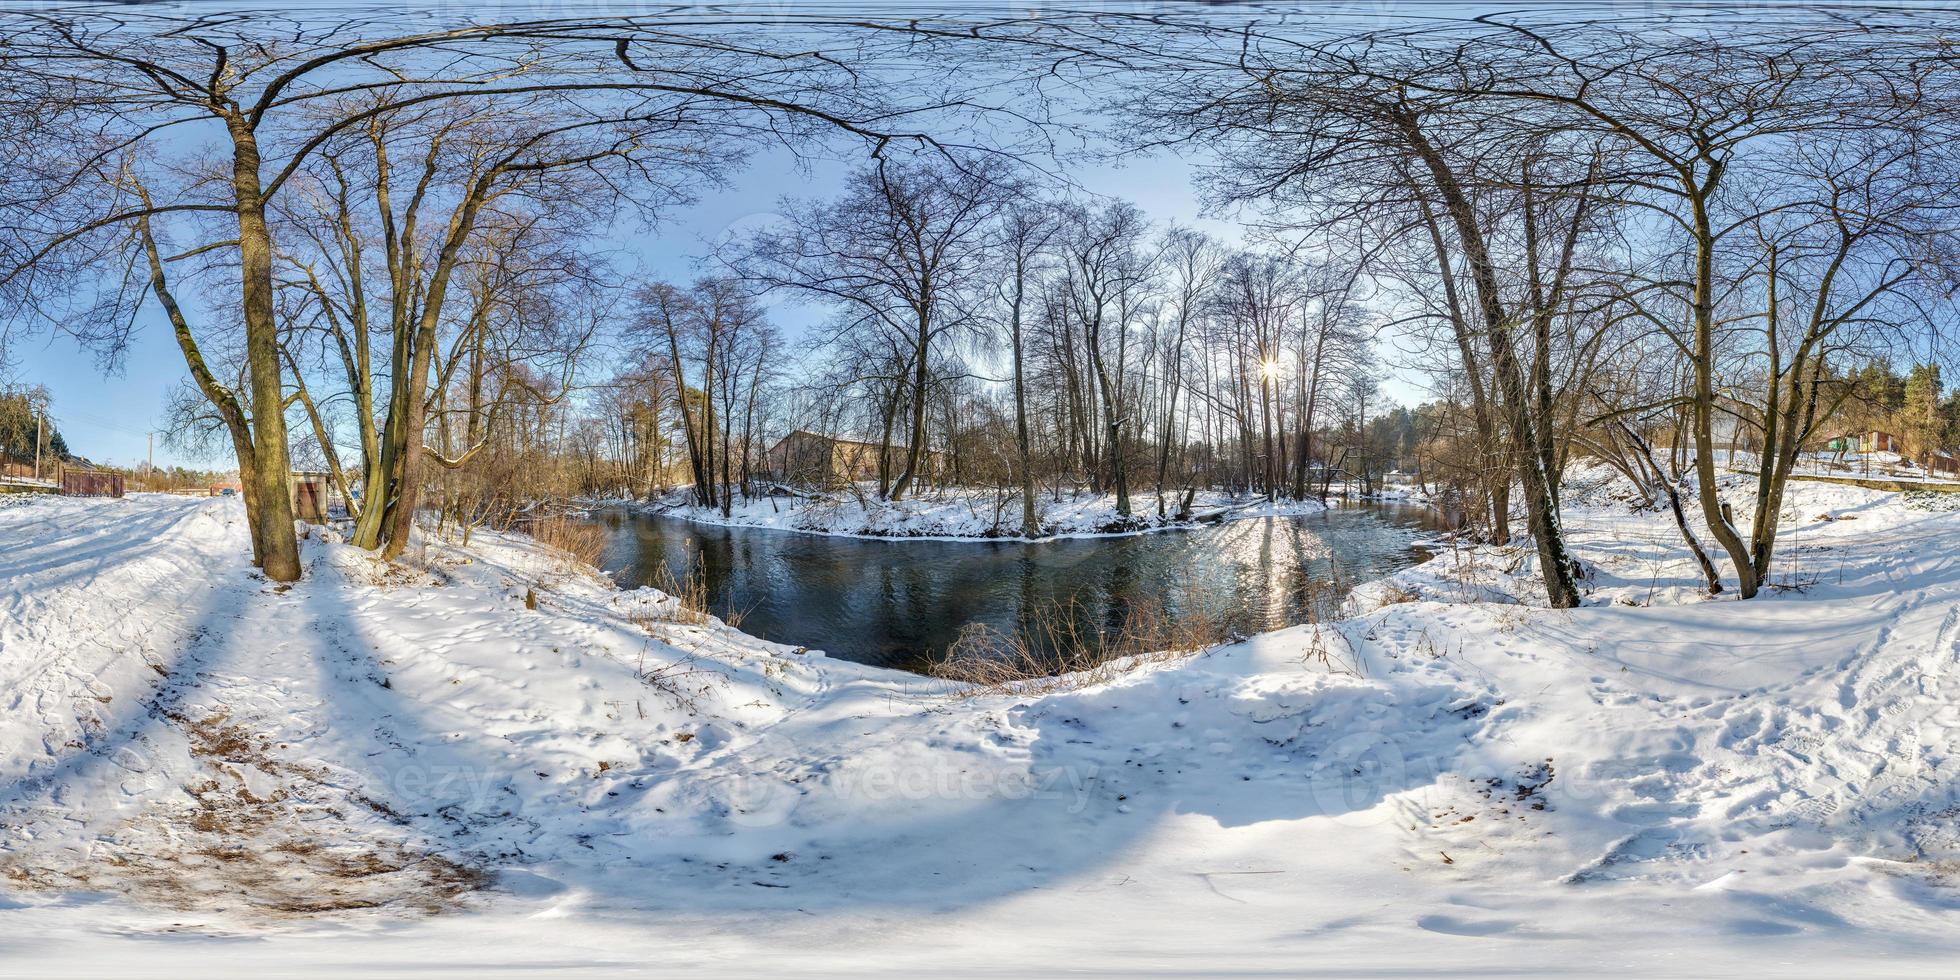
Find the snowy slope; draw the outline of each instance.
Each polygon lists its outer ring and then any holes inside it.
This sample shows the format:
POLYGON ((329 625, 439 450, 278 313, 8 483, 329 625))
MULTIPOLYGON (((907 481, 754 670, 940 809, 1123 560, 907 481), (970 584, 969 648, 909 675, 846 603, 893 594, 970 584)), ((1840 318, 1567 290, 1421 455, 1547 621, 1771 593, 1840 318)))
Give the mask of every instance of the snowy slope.
POLYGON ((1456 551, 1366 590, 1349 621, 1291 629, 1046 697, 951 697, 933 681, 799 654, 712 624, 688 625, 652 590, 617 592, 518 538, 429 545, 400 571, 327 539, 306 541, 307 579, 283 591, 251 576, 238 504, 138 496, 0 509, 0 975, 140 968, 175 975, 536 972, 1061 974, 1076 973, 1638 972, 1643 975, 1925 974, 1956 962, 1960 801, 1953 778, 1960 647, 1960 516, 1917 501, 1842 487, 1796 486, 1793 587, 1748 604, 1700 597, 1667 520, 1611 501, 1574 502, 1571 524, 1595 591, 1587 608, 1556 612, 1505 600, 1530 594, 1528 555, 1496 548, 1456 551))

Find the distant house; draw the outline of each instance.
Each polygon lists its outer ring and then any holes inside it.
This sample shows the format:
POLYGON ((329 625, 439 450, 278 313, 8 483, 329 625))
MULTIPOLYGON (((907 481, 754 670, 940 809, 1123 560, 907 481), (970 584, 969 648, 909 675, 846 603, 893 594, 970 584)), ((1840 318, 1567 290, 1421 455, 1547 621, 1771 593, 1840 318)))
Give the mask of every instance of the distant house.
MULTIPOLYGON (((765 453, 764 462, 768 477, 791 484, 808 486, 874 480, 878 476, 880 448, 878 443, 839 438, 796 429, 781 439, 765 453)), ((928 451, 922 478, 928 478, 936 472, 943 460, 943 453, 928 451)), ((892 476, 903 467, 906 446, 895 444, 890 447, 892 476)))
POLYGON ((1832 439, 1828 444, 1828 449, 1834 452, 1847 453, 1888 452, 1900 452, 1898 439, 1892 433, 1876 430, 1866 432, 1849 434, 1832 439))
POLYGON ((765 453, 767 471, 772 478, 793 484, 812 485, 875 479, 878 472, 879 444, 831 437, 803 430, 795 430, 781 439, 765 453))

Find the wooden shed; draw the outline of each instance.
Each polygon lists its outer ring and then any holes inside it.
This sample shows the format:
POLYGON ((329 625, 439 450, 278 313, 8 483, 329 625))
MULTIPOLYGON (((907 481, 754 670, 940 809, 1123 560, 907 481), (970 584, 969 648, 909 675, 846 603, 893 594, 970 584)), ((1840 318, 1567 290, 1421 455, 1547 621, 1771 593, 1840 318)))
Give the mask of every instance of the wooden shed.
POLYGON ((293 512, 296 519, 318 524, 325 523, 327 519, 328 504, 331 492, 328 475, 322 472, 294 471, 291 478, 293 512))

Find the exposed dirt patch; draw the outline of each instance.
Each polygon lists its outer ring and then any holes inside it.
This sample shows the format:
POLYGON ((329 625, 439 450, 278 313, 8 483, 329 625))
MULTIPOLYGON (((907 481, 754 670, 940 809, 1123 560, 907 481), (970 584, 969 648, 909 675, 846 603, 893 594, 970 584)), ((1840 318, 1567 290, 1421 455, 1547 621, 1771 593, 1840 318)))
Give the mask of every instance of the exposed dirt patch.
MULTIPOLYGON (((167 712, 164 719, 186 738, 195 776, 142 794, 132 813, 80 850, 42 851, 27 843, 0 857, 0 877, 25 890, 113 892, 142 903, 178 910, 278 919, 379 910, 387 914, 430 915, 458 908, 488 881, 483 871, 433 850, 385 807, 335 785, 323 767, 284 760, 270 752, 271 740, 219 712, 196 719, 167 712)), ((23 840, 20 826, 0 828, 0 839, 23 840)), ((37 814, 27 813, 24 826, 31 827, 37 814)))

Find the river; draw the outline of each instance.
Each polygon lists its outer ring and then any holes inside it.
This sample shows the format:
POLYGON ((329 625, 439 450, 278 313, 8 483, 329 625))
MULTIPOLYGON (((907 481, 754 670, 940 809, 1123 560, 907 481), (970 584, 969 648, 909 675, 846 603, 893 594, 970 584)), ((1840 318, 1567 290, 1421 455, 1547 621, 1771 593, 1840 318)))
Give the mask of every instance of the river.
POLYGON ((608 533, 601 565, 623 587, 658 584, 663 564, 678 579, 693 568, 704 579, 713 611, 738 611, 742 630, 767 639, 819 649, 836 658, 908 670, 922 671, 968 623, 982 622, 1007 631, 1024 625, 1036 610, 1065 608, 1116 623, 1131 604, 1152 601, 1173 615, 1184 609, 1208 608, 1245 634, 1280 627, 1321 615, 1353 585, 1424 560, 1415 543, 1442 530, 1440 518, 1428 508, 1387 504, 1336 505, 1324 513, 1299 517, 1246 519, 1194 529, 1122 537, 1065 539, 1032 543, 850 538, 750 528, 712 526, 617 508, 597 509, 590 518, 608 533))

